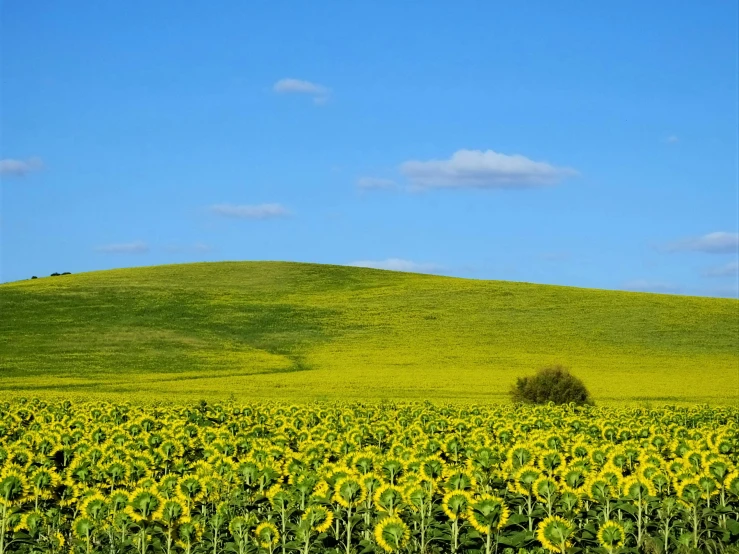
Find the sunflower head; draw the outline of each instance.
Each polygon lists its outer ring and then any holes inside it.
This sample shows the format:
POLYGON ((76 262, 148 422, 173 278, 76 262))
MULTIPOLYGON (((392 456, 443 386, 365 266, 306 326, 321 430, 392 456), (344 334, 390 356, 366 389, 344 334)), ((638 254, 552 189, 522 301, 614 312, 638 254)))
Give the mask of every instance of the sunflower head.
POLYGON ((564 554, 565 551, 571 544, 570 538, 574 532, 575 528, 573 524, 558 516, 550 516, 539 523, 536 534, 537 538, 544 548, 550 551, 564 554))
POLYGON ((302 520, 308 522, 310 528, 320 534, 327 531, 331 526, 334 519, 334 514, 324 506, 318 505, 309 506, 302 516, 302 520))
POLYGON ((237 516, 232 518, 228 526, 229 531, 232 536, 239 541, 244 541, 248 535, 250 525, 247 519, 242 516, 237 516))
POLYGON ((410 531, 407 525, 398 517, 387 517, 379 522, 375 528, 374 534, 376 542, 384 551, 389 553, 400 551, 408 542, 410 535, 410 531))
POLYGON ((82 517, 86 517, 95 522, 99 522, 105 518, 108 512, 108 501, 101 493, 95 492, 83 500, 79 506, 79 513, 82 517))
POLYGON ((355 507, 365 500, 367 496, 367 491, 362 481, 357 478, 348 476, 338 479, 334 486, 334 492, 333 499, 338 503, 345 508, 355 507))
POLYGON ((90 519, 86 517, 78 517, 73 521, 72 526, 72 531, 75 537, 81 540, 87 540, 92 534, 94 530, 95 526, 94 522, 90 519))
POLYGON ((396 514, 399 508, 404 503, 404 496, 401 488, 393 485, 385 484, 376 490, 374 496, 374 502, 376 507, 380 510, 392 515, 396 514))
POLYGON ((437 456, 433 456, 420 463, 420 470, 423 477, 432 481, 435 481, 441 478, 444 470, 444 466, 442 460, 437 456))
POLYGON ((553 478, 542 475, 534 483, 532 487, 533 492, 536 497, 545 502, 554 499, 558 492, 558 484, 553 478))
POLYGON ((626 533, 623 525, 615 521, 611 520, 603 524, 600 528, 597 534, 598 543, 604 548, 611 550, 622 547, 625 543, 626 533))
POLYGON ((152 517, 155 520, 163 523, 169 527, 173 527, 185 518, 189 516, 189 512, 186 499, 179 497, 165 499, 162 501, 159 507, 152 517))
POLYGON ((163 503, 164 499, 159 496, 155 491, 148 489, 138 488, 129 495, 129 505, 126 510, 133 520, 137 521, 150 520, 163 503))
POLYGON ((17 525, 15 526, 14 531, 18 531, 23 530, 27 531, 29 535, 36 536, 41 529, 46 519, 44 514, 39 511, 35 510, 34 511, 28 512, 23 515, 17 525))
POLYGON ((473 475, 466 471, 455 471, 448 474, 444 482, 444 487, 448 490, 471 490, 477 485, 477 481, 473 475))
POLYGON ((187 547, 192 545, 198 541, 203 532, 203 528, 200 524, 189 521, 184 521, 177 528, 178 544, 183 547, 187 547))
POLYGON ((279 540, 279 533, 277 527, 273 524, 269 522, 263 522, 256 527, 255 534, 256 538, 259 544, 262 548, 270 548, 275 546, 279 540))
POLYGON ((528 495, 532 493, 533 486, 537 479, 541 476, 541 472, 536 468, 532 466, 522 466, 514 475, 515 490, 524 495, 528 495))
POLYGON ((461 490, 455 490, 446 493, 442 500, 442 507, 447 516, 452 520, 456 520, 462 517, 467 512, 467 508, 472 499, 471 493, 461 490))
POLYGON ((502 528, 507 522, 510 516, 510 511, 501 498, 486 494, 482 494, 479 498, 473 500, 469 503, 467 517, 471 525, 479 532, 483 534, 491 534, 494 530, 502 528))
POLYGON ((9 466, 0 475, 0 499, 11 504, 20 502, 26 494, 28 486, 27 479, 22 471, 14 469, 14 466, 9 466))

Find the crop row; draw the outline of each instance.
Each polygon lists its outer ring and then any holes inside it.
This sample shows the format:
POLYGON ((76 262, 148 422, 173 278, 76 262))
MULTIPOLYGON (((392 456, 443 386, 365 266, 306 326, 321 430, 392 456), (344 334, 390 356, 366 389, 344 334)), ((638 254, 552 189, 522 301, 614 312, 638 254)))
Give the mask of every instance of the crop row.
POLYGON ((105 403, 50 403, 34 400, 0 404, 0 552, 145 554, 202 553, 470 553, 517 552, 521 549, 557 552, 723 552, 739 543, 739 410, 728 407, 638 409, 492 406, 437 406, 429 404, 314 405, 236 404, 147 407, 105 403))

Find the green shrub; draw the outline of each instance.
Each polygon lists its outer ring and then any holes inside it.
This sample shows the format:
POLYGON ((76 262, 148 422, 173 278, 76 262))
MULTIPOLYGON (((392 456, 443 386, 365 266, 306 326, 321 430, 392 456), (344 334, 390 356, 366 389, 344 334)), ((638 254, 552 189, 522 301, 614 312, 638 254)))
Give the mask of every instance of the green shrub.
POLYGON ((561 366, 554 366, 541 369, 536 375, 518 378, 510 393, 512 400, 517 403, 544 404, 551 402, 558 404, 565 404, 574 403, 578 405, 593 404, 590 394, 582 381, 569 373, 567 369, 561 366))

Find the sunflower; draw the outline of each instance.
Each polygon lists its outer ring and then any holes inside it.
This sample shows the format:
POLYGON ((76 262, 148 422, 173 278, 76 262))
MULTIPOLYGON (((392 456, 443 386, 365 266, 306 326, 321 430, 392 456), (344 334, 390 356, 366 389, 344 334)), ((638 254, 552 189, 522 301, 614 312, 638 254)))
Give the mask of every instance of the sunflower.
POLYGON ((34 494, 39 498, 47 499, 52 496, 52 491, 60 484, 61 479, 58 473, 52 468, 41 467, 31 473, 29 480, 30 485, 33 489, 34 494))
POLYGON ((421 462, 420 470, 423 477, 433 482, 437 481, 443 475, 444 469, 444 464, 439 456, 433 456, 427 458, 421 462))
POLYGON ((384 484, 375 491, 374 498, 374 503, 378 510, 386 512, 391 515, 395 515, 404 499, 403 491, 400 487, 388 484, 384 484))
POLYGON ((98 522, 106 517, 108 510, 108 503, 106 498, 99 492, 95 492, 95 493, 85 498, 79 506, 78 511, 81 516, 88 518, 93 521, 98 522))
POLYGON ((532 494, 533 486, 536 481, 541 475, 540 470, 532 466, 522 466, 514 475, 514 479, 512 487, 514 492, 518 492, 523 495, 528 495, 532 494))
POLYGON ((157 511, 153 514, 152 519, 163 523, 169 527, 173 527, 184 518, 189 516, 189 512, 186 499, 181 497, 176 497, 174 498, 164 499, 157 511))
POLYGON ((108 495, 108 500, 109 508, 111 512, 116 513, 120 511, 125 509, 129 502, 129 496, 127 492, 121 490, 117 490, 108 495))
POLYGON ((142 488, 138 488, 129 495, 129 504, 125 512, 136 522, 151 519, 155 513, 163 503, 164 499, 157 494, 154 490, 142 488))
POLYGON ((94 524, 92 520, 86 517, 77 517, 72 523, 72 531, 75 537, 81 540, 89 541, 90 538, 94 530, 94 524))
POLYGON ((493 530, 501 529, 506 524, 510 516, 510 511, 505 504, 503 499, 487 494, 483 494, 469 503, 467 514, 469 522, 476 530, 482 534, 492 534, 493 530))
POLYGON ((11 505, 21 502, 25 496, 28 486, 27 480, 23 472, 13 466, 8 466, 0 474, 0 500, 8 503, 11 505))
POLYGON ((367 496, 367 491, 361 480, 353 477, 342 477, 334 484, 334 491, 333 500, 345 508, 355 507, 365 500, 367 496))
POLYGON ((325 507, 319 505, 309 506, 303 515, 301 519, 308 522, 311 528, 320 534, 325 532, 330 528, 334 518, 334 513, 325 507))
POLYGON ((16 532, 23 530, 27 531, 29 535, 34 536, 39 532, 46 519, 45 515, 37 510, 25 513, 21 518, 16 526, 12 529, 16 532))
POLYGON ((396 552, 401 550, 408 542, 410 535, 409 527, 398 517, 387 517, 379 522, 376 526, 374 532, 375 539, 378 545, 386 552, 396 552))
POLYGON ((575 526, 561 517, 555 515, 548 517, 539 523, 536 534, 537 538, 544 548, 550 551, 564 554, 567 548, 571 546, 570 538, 575 530, 575 526))
POLYGON ((697 505, 703 495, 703 491, 697 479, 693 478, 694 479, 688 479, 679 484, 677 488, 677 497, 688 505, 697 505))
POLYGON ((542 474, 534 483, 532 487, 532 491, 539 500, 550 504, 558 493, 558 485, 556 481, 550 477, 543 475, 542 474))
POLYGON ((598 531, 597 536, 598 543, 610 553, 608 554, 613 554, 616 550, 624 545, 626 534, 624 526, 617 522, 612 520, 604 523, 598 531))
POLYGON ((653 497, 658 495, 651 480, 641 477, 637 475, 633 475, 624 479, 622 485, 623 496, 632 500, 639 501, 643 501, 648 497, 653 497))
POLYGON ((256 527, 255 535, 260 546, 271 551, 274 546, 279 542, 279 532, 276 526, 269 522, 263 522, 256 527))
POLYGON ((454 490, 445 494, 442 500, 442 506, 443 510, 450 519, 454 521, 462 517, 466 513, 468 505, 472 500, 472 496, 469 492, 461 490, 454 490))
POLYGON ((473 475, 465 471, 447 471, 445 474, 444 488, 449 491, 454 490, 465 490, 470 491, 477 487, 477 481, 473 475))
POLYGON ((203 528, 199 523, 195 523, 191 521, 184 521, 179 525, 177 527, 177 538, 178 536, 177 544, 189 551, 193 544, 198 542, 203 533, 203 528))

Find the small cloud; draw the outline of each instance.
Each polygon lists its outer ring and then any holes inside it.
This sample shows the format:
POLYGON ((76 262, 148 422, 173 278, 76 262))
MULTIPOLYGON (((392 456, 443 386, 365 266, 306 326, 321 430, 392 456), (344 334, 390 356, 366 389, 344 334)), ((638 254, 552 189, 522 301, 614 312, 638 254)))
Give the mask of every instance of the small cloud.
POLYGON ((400 167, 400 171, 409 178, 414 188, 420 189, 441 188, 474 188, 489 189, 522 188, 543 186, 555 184, 566 178, 578 175, 576 170, 564 167, 557 167, 545 162, 534 161, 521 155, 506 155, 494 151, 468 150, 457 150, 448 160, 410 161, 404 162, 400 167))
POLYGON ((366 260, 353 262, 348 265, 352 266, 405 272, 422 273, 433 273, 444 268, 436 264, 428 263, 419 263, 408 260, 393 258, 379 261, 372 261, 366 260))
POLYGON ((205 243, 201 242, 197 242, 190 245, 182 245, 172 244, 164 246, 164 250, 170 253, 203 253, 212 252, 213 248, 209 245, 205 243))
POLYGON ((44 165, 41 159, 37 157, 33 157, 25 160, 11 159, 4 159, 0 160, 0 176, 8 176, 23 177, 29 173, 43 169, 44 165))
POLYGON ((670 135, 664 140, 669 144, 674 144, 679 142, 679 137, 678 137, 675 135, 670 135))
POLYGON ((95 248, 95 251, 103 253, 124 254, 128 254, 145 253, 149 251, 149 247, 144 241, 135 241, 137 242, 104 245, 95 248))
POLYGON ((379 178, 367 177, 363 177, 358 179, 356 184, 358 188, 364 190, 383 189, 387 189, 396 188, 396 183, 392 180, 379 178))
POLYGON ((288 93, 301 94, 306 94, 312 96, 315 104, 325 104, 330 96, 331 90, 325 86, 315 83, 309 81, 291 78, 284 78, 277 81, 273 86, 273 91, 282 94, 288 93))
POLYGON ((693 237, 674 242, 666 246, 665 250, 670 252, 688 251, 710 253, 737 253, 739 250, 739 233, 719 232, 714 232, 698 237, 693 237))
POLYGON ((210 211, 215 214, 220 216, 241 219, 265 219, 283 217, 290 215, 290 213, 282 204, 272 203, 271 204, 249 205, 217 204, 210 207, 210 211))
POLYGON ((701 274, 705 277, 735 277, 739 276, 739 262, 735 261, 721 266, 708 268, 701 274))
POLYGON ((677 293, 681 291, 680 287, 674 284, 667 282, 646 280, 644 279, 638 279, 629 281, 623 284, 623 288, 626 290, 644 292, 667 293, 677 293))

